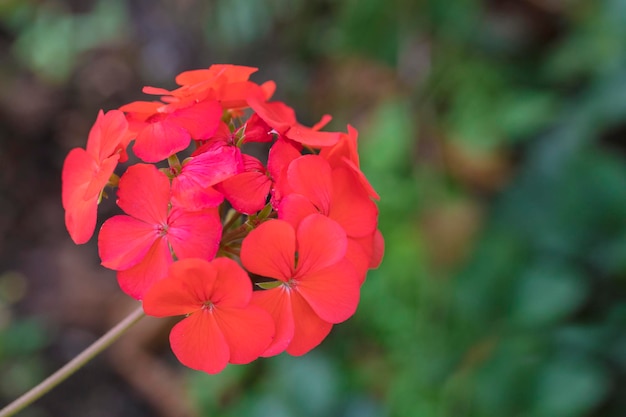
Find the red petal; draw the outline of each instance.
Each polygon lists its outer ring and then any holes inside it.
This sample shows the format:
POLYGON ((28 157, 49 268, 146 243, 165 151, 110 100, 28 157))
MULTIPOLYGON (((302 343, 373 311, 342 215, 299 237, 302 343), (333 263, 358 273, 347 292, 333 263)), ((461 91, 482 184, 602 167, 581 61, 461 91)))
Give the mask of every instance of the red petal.
POLYGON ((248 103, 253 110, 271 127, 281 134, 284 134, 296 121, 295 113, 292 108, 281 102, 268 102, 254 95, 253 95, 248 98, 248 103))
POLYGON ((345 157, 346 158, 355 164, 358 170, 359 164, 359 158, 357 148, 357 140, 358 132, 352 126, 348 125, 348 134, 341 134, 339 142, 333 146, 324 148, 320 151, 319 155, 325 158, 333 168, 343 165, 345 157))
POLYGON ((359 291, 360 283, 353 267, 349 262, 344 260, 338 264, 322 270, 314 272, 303 277, 298 281, 296 289, 321 319, 331 323, 338 323, 344 321, 353 315, 356 310, 359 299, 359 291))
POLYGON ((323 147, 335 145, 340 139, 341 132, 326 132, 318 131, 297 123, 290 127, 290 128, 285 134, 286 137, 299 143, 314 147, 323 147))
POLYGON ((171 245, 174 252, 179 259, 198 257, 207 260, 212 259, 218 251, 222 230, 221 223, 216 209, 208 209, 198 212, 189 212, 179 209, 173 209, 168 220, 169 228, 167 232, 167 239, 171 245))
POLYGON ((248 107, 247 98, 251 95, 264 95, 264 93, 260 86, 255 83, 248 81, 241 81, 243 82, 230 83, 226 84, 221 87, 217 96, 221 103, 221 106, 226 109, 233 109, 245 107, 248 107))
POLYGON ((332 177, 333 184, 332 193, 332 203, 328 216, 338 222, 345 230, 348 236, 355 237, 360 237, 369 235, 375 231, 377 224, 378 210, 374 202, 370 200, 369 196, 359 183, 355 183, 355 178, 347 168, 342 167, 332 170, 332 177))
POLYGON ((83 199, 86 190, 93 177, 94 170, 97 170, 97 161, 91 155, 81 148, 74 148, 68 154, 64 162, 62 172, 62 200, 63 206, 66 210, 76 198, 83 199))
POLYGON ((181 173, 174 179, 174 183, 183 179, 197 183, 200 187, 205 188, 216 184, 238 173, 241 165, 241 155, 239 149, 233 146, 222 146, 209 150, 190 159, 184 163, 181 173))
POLYGON ((216 279, 209 299, 219 308, 242 308, 247 307, 252 296, 252 285, 249 277, 245 270, 234 261, 228 258, 215 258, 211 263, 216 271, 216 279))
POLYGON ((384 255, 384 250, 385 246, 384 239, 380 230, 376 230, 374 234, 374 243, 373 252, 369 267, 372 268, 378 268, 381 262, 384 255))
POLYGON ((258 358, 266 349, 272 341, 274 334, 274 324, 271 316, 264 310, 259 307, 253 306, 249 306, 246 308, 226 308, 218 307, 213 310, 214 317, 224 336, 230 349, 230 358, 228 362, 238 364, 246 364, 258 358))
POLYGON ((226 340, 215 320, 212 314, 207 311, 201 311, 191 315, 180 322, 173 328, 170 334, 170 342, 172 350, 175 355, 182 364, 193 369, 203 371, 212 374, 220 373, 226 366, 230 356, 230 351, 226 340))
POLYGON ((65 221, 66 227, 73 241, 78 244, 86 243, 91 237, 95 228, 97 213, 97 195, 91 199, 85 200, 84 195, 93 177, 93 170, 96 165, 96 161, 84 150, 80 148, 74 148, 67 156, 64 162, 62 174, 62 203, 65 210, 65 221))
POLYGON ((251 304, 259 307, 270 314, 274 322, 275 328, 275 334, 271 343, 261 355, 267 357, 276 355, 284 351, 291 341, 294 333, 294 322, 289 289, 282 285, 278 287, 270 290, 258 291, 253 292, 251 304))
POLYGON ((263 223, 255 229, 250 232, 247 237, 243 240, 240 255, 242 263, 247 270, 253 273, 266 277, 270 277, 284 281, 288 281, 292 276, 294 266, 296 245, 295 238, 295 232, 293 228, 289 223, 279 220, 270 220, 263 223))
MULTIPOLYGON (((195 276, 197 273, 197 269, 186 268, 187 274, 182 277, 176 276, 172 273, 172 267, 181 263, 193 260, 183 260, 175 263, 171 266, 167 277, 153 284, 143 298, 143 307, 146 314, 157 317, 162 317, 182 315, 186 315, 198 311, 202 308, 202 303, 196 293, 194 285, 198 280, 195 276)), ((200 280, 205 280, 205 275, 201 274, 200 280)))
POLYGON ((168 119, 149 124, 137 135, 133 149, 135 155, 144 161, 152 163, 161 161, 178 152, 188 148, 191 138, 189 132, 184 128, 175 123, 169 122, 168 119))
POLYGON ((361 238, 357 240, 353 238, 348 238, 348 245, 346 253, 346 260, 350 262, 355 269, 360 285, 365 281, 366 276, 369 266, 371 256, 360 242, 361 238))
POLYGON ((324 159, 316 155, 305 155, 296 159, 290 164, 287 172, 289 184, 293 192, 307 197, 317 208, 322 213, 326 215, 330 212, 332 192, 332 180, 330 167, 324 159))
POLYGON ((190 211, 200 211, 209 208, 213 208, 218 206, 224 201, 224 195, 212 187, 202 188, 188 182, 176 182, 174 179, 172 193, 171 202, 173 207, 190 211))
POLYGON ((166 175, 161 172, 153 165, 142 164, 138 164, 128 168, 124 175, 120 178, 118 193, 118 199, 117 204, 129 215, 153 225, 165 225, 167 221, 167 216, 170 193, 169 181, 166 175))
MULTIPOLYGON (((182 109, 177 110, 170 114, 167 121, 183 128, 195 139, 205 139, 211 137, 216 131, 221 120, 222 114, 222 108, 218 102, 213 100, 207 100, 182 109)), ((185 149, 190 142, 186 142, 186 145, 180 150, 185 149)))
POLYGON ((117 215, 105 221, 99 233, 98 242, 99 254, 102 261, 102 265, 108 268, 116 270, 125 270, 139 263, 145 256, 155 241, 160 238, 158 229, 153 225, 125 215, 117 215))
POLYGON ((313 205, 309 199, 299 194, 290 194, 283 198, 277 209, 279 219, 287 221, 296 229, 304 218, 312 214, 319 214, 317 208, 313 205))
POLYGON ((308 274, 314 273, 320 270, 335 264, 344 258, 347 247, 347 238, 344 230, 334 221, 320 214, 313 214, 302 220, 297 230, 297 241, 298 263, 295 276, 300 278, 308 274))
POLYGON ((91 237, 95 229, 97 217, 97 197, 90 200, 76 199, 65 212, 65 222, 68 232, 74 243, 79 244, 86 243, 91 237))
POLYGON ((295 325, 293 338, 286 350, 290 355, 297 356, 303 355, 321 343, 321 342, 329 333, 332 328, 332 324, 325 321, 318 317, 306 301, 296 292, 292 292, 292 308, 295 325))
POLYGON ((112 110, 104 114, 101 110, 95 123, 90 131, 87 143, 87 151, 99 161, 109 157, 115 152, 118 146, 125 138, 128 127, 128 123, 123 113, 118 110, 112 110))
POLYGON ((88 199, 97 198, 108 182, 118 163, 120 156, 118 153, 110 157, 103 160, 97 171, 93 173, 93 176, 84 194, 83 199, 88 200, 88 199))
POLYGON ((167 276, 169 265, 173 262, 167 242, 163 239, 158 239, 151 247, 141 262, 129 269, 122 271, 118 271, 117 278, 121 289, 130 296, 140 301, 153 284, 167 276))
POLYGON ((218 190, 223 193, 225 197, 237 211, 246 214, 256 213, 266 205, 267 197, 271 187, 271 181, 264 173, 258 172, 243 172, 228 179, 217 185, 218 190))

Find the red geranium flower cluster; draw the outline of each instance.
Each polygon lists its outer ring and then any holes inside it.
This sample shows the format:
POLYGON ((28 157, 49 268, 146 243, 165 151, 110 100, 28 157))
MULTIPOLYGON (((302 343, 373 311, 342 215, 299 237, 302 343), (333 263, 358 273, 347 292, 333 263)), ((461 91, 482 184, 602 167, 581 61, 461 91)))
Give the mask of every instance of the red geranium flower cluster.
POLYGON ((319 123, 310 128, 298 123, 293 109, 280 101, 269 101, 276 87, 272 81, 260 85, 248 79, 257 68, 229 65, 214 65, 207 69, 184 72, 176 77, 178 88, 171 90, 145 86, 144 93, 160 96, 158 101, 137 101, 105 113, 101 112, 90 132, 86 149, 72 149, 63 166, 63 200, 67 228, 74 243, 85 243, 92 237, 96 223, 96 211, 106 186, 117 187, 117 203, 124 213, 104 221, 97 242, 103 266, 115 270, 121 290, 142 302, 146 314, 159 317, 186 316, 170 333, 171 349, 185 366, 215 374, 229 363, 245 364, 261 356, 270 356, 285 352, 300 356, 320 344, 334 325, 354 315, 367 269, 379 266, 383 251, 383 239, 377 227, 378 211, 374 200, 379 198, 359 168, 356 129, 348 126, 347 133, 321 131, 331 118, 325 115, 319 123), (132 153, 143 162, 128 167, 121 177, 114 173, 118 163, 128 161, 127 148, 132 145, 132 153), (264 142, 267 156, 258 155, 258 148, 246 144, 264 142))

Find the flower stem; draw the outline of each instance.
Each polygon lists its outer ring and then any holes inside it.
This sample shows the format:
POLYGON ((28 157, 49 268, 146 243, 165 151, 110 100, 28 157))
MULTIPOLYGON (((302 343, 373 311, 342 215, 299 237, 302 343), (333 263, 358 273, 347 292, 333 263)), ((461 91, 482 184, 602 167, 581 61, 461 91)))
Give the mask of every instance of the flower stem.
POLYGON ((124 332, 144 316, 143 308, 140 306, 100 338, 65 365, 39 384, 5 407, 0 410, 0 417, 7 417, 12 416, 31 404, 74 373, 118 339, 124 332))

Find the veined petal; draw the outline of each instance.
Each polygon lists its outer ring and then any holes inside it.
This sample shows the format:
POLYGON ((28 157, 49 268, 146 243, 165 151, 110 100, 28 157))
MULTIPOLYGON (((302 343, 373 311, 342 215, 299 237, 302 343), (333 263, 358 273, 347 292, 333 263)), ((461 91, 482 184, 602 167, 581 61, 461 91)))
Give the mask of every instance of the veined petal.
POLYGON ((97 216, 97 196, 90 200, 86 200, 79 198, 70 203, 68 208, 65 211, 65 221, 66 227, 73 241, 77 244, 82 244, 87 242, 91 237, 95 229, 97 216))
POLYGON ((295 290, 302 296, 321 319, 330 323, 339 323, 346 320, 354 314, 358 305, 360 290, 359 292, 360 283, 352 264, 345 260, 325 269, 313 272, 299 280, 295 290))
POLYGON ((295 324, 293 338, 286 350, 290 355, 297 356, 303 355, 320 344, 323 339, 327 336, 332 328, 332 324, 321 319, 311 308, 305 299, 296 292, 292 292, 292 306, 293 316, 295 324))
POLYGON ((243 240, 240 255, 243 266, 250 272, 266 277, 274 278, 286 282, 292 277, 292 273, 294 269, 296 244, 295 239, 295 232, 293 228, 289 223, 279 220, 270 220, 263 223, 249 233, 247 237, 243 240))
POLYGON ((114 171, 120 158, 120 154, 115 154, 102 161, 97 171, 93 173, 93 176, 84 194, 83 199, 88 200, 95 197, 97 198, 104 187, 105 187, 114 171))
POLYGON ((252 95, 248 97, 248 103, 253 110, 271 127, 281 134, 284 134, 296 121, 295 113, 292 108, 281 102, 268 102, 257 95, 252 95))
POLYGON ((338 222, 344 229, 349 237, 360 237, 369 235, 373 233, 377 226, 378 210, 376 205, 369 197, 367 193, 360 185, 350 171, 344 167, 333 169, 332 174, 333 189, 332 187, 332 202, 328 216, 338 222))
POLYGON ((288 195, 282 199, 277 209, 279 219, 287 221, 296 229, 304 218, 312 214, 318 214, 319 212, 317 209, 309 199, 299 194, 294 194, 288 195))
POLYGON ((236 364, 246 364, 258 358, 266 349, 272 341, 274 334, 274 323, 269 313, 259 307, 253 306, 248 306, 245 308, 237 308, 216 306, 213 312, 214 317, 224 336, 230 348, 230 357, 229 362, 236 364))
POLYGON ((123 292, 140 301, 154 283, 166 277, 168 269, 173 261, 167 243, 164 239, 159 239, 153 243, 143 259, 139 263, 127 270, 118 271, 117 276, 118 283, 123 292))
POLYGON ((215 320, 212 314, 207 310, 195 313, 179 322, 172 330, 170 334, 170 344, 173 352, 180 362, 186 366, 193 369, 203 371, 212 374, 217 374, 225 368, 228 362, 230 355, 230 350, 226 340, 215 320))
POLYGON ((138 164, 128 168, 124 175, 120 178, 118 193, 118 199, 117 204, 121 208, 129 215, 152 225, 165 225, 167 221, 167 215, 170 196, 170 190, 169 181, 166 175, 161 172, 153 165, 142 164, 138 164))
POLYGON ((307 197, 318 209, 323 215, 328 215, 330 209, 333 190, 333 185, 330 166, 323 158, 316 155, 305 155, 294 160, 289 166, 287 173, 289 184, 293 192, 307 197))
POLYGON ((91 155, 81 148, 74 148, 68 154, 64 162, 62 172, 62 201, 64 209, 67 209, 70 205, 77 197, 84 199, 85 192, 94 175, 94 172, 97 168, 97 162, 91 155))
POLYGON ((207 260, 212 259, 218 251, 222 230, 222 226, 216 209, 208 209, 197 212, 190 212, 179 209, 173 209, 170 214, 168 222, 169 226, 167 233, 167 239, 171 245, 174 252, 179 259, 190 258, 201 258, 207 260))
POLYGON ((211 301, 220 308, 243 308, 247 307, 252 296, 252 285, 249 277, 245 270, 230 258, 220 257, 212 260, 211 263, 216 271, 216 278, 211 295, 211 301))
POLYGON ((268 357, 276 355, 284 351, 291 341, 294 333, 294 321, 290 296, 290 290, 283 285, 273 289, 253 292, 251 304, 259 307, 270 314, 274 322, 275 328, 275 334, 273 339, 269 346, 264 351, 261 356, 268 357))
POLYGON ((285 134, 286 137, 299 143, 305 144, 312 147, 323 147, 335 145, 340 139, 341 132, 330 132, 318 131, 297 123, 290 127, 285 134))
POLYGON ((302 220, 297 230, 297 240, 298 264, 295 275, 298 278, 335 264, 345 257, 347 246, 347 238, 344 230, 334 221, 320 214, 313 214, 302 220))
POLYGON ((92 154, 98 161, 102 161, 112 155, 124 139, 128 128, 128 123, 123 113, 118 110, 110 110, 105 114, 100 110, 98 117, 89 134, 86 148, 88 153, 92 154))
POLYGON ((147 125, 137 135, 133 149, 135 155, 144 161, 152 163, 161 161, 176 153, 185 149, 189 146, 191 135, 185 128, 177 124, 164 119, 147 125))
POLYGON ((125 270, 139 263, 145 256, 155 241, 161 238, 158 230, 156 226, 125 215, 117 215, 105 221, 99 233, 98 242, 99 254, 102 261, 102 265, 113 270, 125 270))
POLYGON ((182 109, 177 110, 170 114, 167 121, 176 125, 182 127, 188 131, 192 138, 197 139, 205 139, 211 137, 216 131, 221 120, 222 112, 222 107, 216 100, 206 100, 182 109))
POLYGON ((216 187, 232 205, 234 209, 241 213, 248 214, 256 213, 265 206, 271 186, 271 181, 263 172, 244 172, 233 176, 220 183, 216 187))
POLYGON ((171 276, 171 271, 167 277, 154 283, 145 294, 143 298, 143 309, 147 315, 158 317, 185 315, 201 310, 202 304, 194 292, 190 291, 190 285, 188 281, 171 276))

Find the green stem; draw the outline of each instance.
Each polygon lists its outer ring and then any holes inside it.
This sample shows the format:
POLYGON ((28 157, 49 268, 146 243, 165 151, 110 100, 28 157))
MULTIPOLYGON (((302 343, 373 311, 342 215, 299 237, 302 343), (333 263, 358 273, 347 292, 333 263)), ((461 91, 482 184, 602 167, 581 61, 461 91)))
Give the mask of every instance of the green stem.
POLYGON ((143 309, 141 306, 134 311, 100 338, 65 365, 39 384, 5 407, 0 412, 0 417, 7 417, 12 416, 31 404, 45 394, 58 385, 74 373, 118 339, 124 332, 144 316, 143 309))

